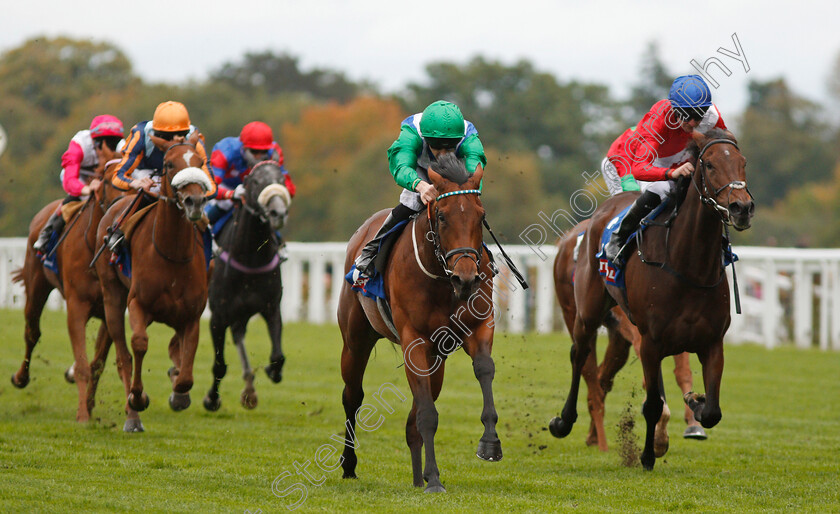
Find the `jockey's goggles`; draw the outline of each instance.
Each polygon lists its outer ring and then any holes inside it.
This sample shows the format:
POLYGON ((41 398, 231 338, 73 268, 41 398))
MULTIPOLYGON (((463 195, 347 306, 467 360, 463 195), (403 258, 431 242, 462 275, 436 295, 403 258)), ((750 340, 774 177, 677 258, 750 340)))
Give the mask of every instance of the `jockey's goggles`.
POLYGON ((685 108, 681 107, 672 107, 677 116, 683 121, 700 121, 703 117, 708 109, 708 107, 685 108))
POLYGON ((186 137, 189 131, 183 131, 171 132, 161 131, 155 130, 155 136, 159 138, 167 141, 171 141, 176 136, 186 137))

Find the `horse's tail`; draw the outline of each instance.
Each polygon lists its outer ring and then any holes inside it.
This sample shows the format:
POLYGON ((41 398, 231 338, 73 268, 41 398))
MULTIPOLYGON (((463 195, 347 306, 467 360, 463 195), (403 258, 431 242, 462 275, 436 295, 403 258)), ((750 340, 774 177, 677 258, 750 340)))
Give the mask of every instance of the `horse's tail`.
POLYGON ((21 268, 16 269, 11 273, 12 277, 12 282, 15 283, 20 283, 24 281, 24 270, 21 266, 21 268))

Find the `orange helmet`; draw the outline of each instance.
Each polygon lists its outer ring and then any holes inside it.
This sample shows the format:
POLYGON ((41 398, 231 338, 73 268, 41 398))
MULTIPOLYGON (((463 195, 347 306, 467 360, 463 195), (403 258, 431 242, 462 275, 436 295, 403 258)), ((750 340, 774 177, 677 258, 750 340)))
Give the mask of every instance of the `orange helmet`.
POLYGON ((248 123, 244 126, 240 134, 239 138, 244 147, 256 150, 267 150, 272 148, 274 137, 271 129, 267 124, 257 121, 248 123))
POLYGON ((175 132, 188 131, 190 128, 190 120, 188 112, 184 105, 180 102, 168 101, 158 105, 153 116, 152 127, 155 131, 170 132, 175 132))

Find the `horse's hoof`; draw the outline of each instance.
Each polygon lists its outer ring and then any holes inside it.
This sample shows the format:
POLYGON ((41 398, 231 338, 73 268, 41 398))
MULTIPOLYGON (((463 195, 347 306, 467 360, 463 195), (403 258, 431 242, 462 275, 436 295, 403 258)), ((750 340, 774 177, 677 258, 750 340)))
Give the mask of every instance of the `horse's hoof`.
POLYGON ((206 395, 203 400, 203 404, 206 410, 213 412, 218 411, 221 405, 221 400, 219 396, 214 399, 212 399, 210 395, 206 395))
POLYGON ((243 407, 250 410, 255 408, 257 406, 258 400, 256 392, 252 388, 250 391, 247 389, 242 392, 240 399, 241 403, 243 407))
POLYGON ((480 439, 477 451, 476 456, 481 459, 486 461, 497 462, 501 460, 503 455, 502 454, 501 444, 499 440, 488 442, 480 439))
POLYGON ((180 393, 172 392, 169 398, 169 404, 172 410, 178 412, 184 410, 190 406, 191 402, 189 393, 180 393))
POLYGON ((573 424, 564 422, 560 417, 554 417, 549 424, 549 430, 552 435, 557 438, 563 438, 567 436, 571 431, 573 424))
POLYGON ((72 366, 68 367, 64 374, 64 377, 67 382, 71 384, 75 384, 74 367, 74 365, 70 365, 72 366))
POLYGON ((666 433, 666 438, 662 441, 654 441, 654 454, 656 458, 660 458, 664 456, 667 452, 669 448, 669 440, 666 433))
POLYGON ((130 419, 126 419, 123 429, 123 431, 128 433, 141 432, 145 431, 143 424, 139 418, 134 419, 128 418, 130 419))
POLYGON ((282 381, 282 370, 283 362, 274 362, 264 367, 266 373, 270 380, 274 383, 278 383, 282 381))
POLYGON ((357 479, 357 474, 356 476, 355 472, 344 472, 342 476, 343 479, 357 479))
POLYGON ((445 493, 446 489, 441 485, 430 485, 425 488, 424 493, 445 493))
POLYGON ((135 411, 140 412, 144 411, 150 405, 150 399, 144 390, 141 394, 139 401, 133 393, 129 393, 128 398, 128 404, 131 409, 135 411))
POLYGON ((23 389, 24 388, 28 385, 29 381, 30 380, 28 375, 26 375, 25 379, 18 382, 17 379, 16 374, 11 375, 11 382, 13 386, 19 389, 23 389))
POLYGON ((642 457, 641 455, 640 461, 643 467, 647 471, 651 471, 653 470, 656 458, 654 455, 646 456, 643 451, 642 457))
POLYGON ((683 437, 687 439, 706 440, 708 437, 705 431, 702 426, 696 425, 688 426, 684 432, 683 437))

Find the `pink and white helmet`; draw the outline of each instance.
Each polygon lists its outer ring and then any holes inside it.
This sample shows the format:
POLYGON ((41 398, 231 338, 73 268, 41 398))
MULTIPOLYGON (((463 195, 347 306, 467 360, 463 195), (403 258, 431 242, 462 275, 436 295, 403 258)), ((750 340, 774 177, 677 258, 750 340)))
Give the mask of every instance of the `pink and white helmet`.
POLYGON ((114 116, 110 115, 99 115, 94 118, 91 123, 90 128, 91 137, 96 138, 110 136, 114 136, 123 137, 123 133, 124 131, 122 122, 114 116))

